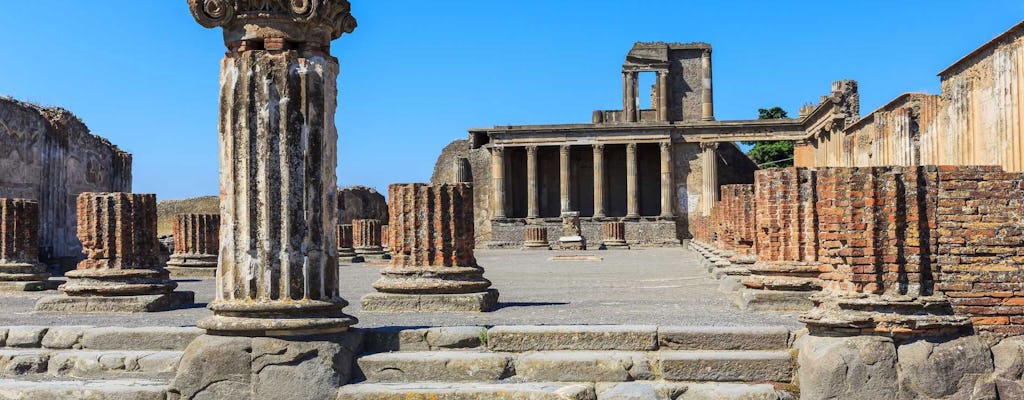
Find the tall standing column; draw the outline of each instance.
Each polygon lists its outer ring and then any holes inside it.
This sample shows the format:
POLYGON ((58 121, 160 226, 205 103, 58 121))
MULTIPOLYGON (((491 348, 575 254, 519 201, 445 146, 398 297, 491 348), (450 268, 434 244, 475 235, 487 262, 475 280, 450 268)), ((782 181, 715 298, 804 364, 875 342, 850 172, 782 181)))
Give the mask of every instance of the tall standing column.
POLYGON ((625 122, 637 122, 637 93, 638 91, 637 72, 623 72, 624 84, 624 106, 623 111, 625 115, 625 122))
POLYGON ((527 218, 532 219, 539 218, 539 199, 537 175, 538 171, 538 163, 537 158, 538 146, 527 146, 527 179, 528 183, 527 187, 528 207, 527 218))
POLYGON ((228 50, 221 64, 220 119, 220 171, 222 222, 222 249, 218 267, 217 294, 209 307, 215 314, 197 324, 213 334, 267 336, 303 335, 344 331, 357 320, 342 311, 348 303, 340 297, 336 241, 336 200, 337 132, 334 119, 337 106, 338 59, 330 55, 330 43, 356 28, 348 0, 287 1, 209 0, 188 0, 193 17, 206 28, 222 27, 228 50))
POLYGON ((710 216, 719 198, 718 189, 717 156, 718 143, 701 143, 702 155, 701 153, 702 165, 702 192, 700 208, 702 216, 710 216))
POLYGON ((216 214, 180 214, 174 216, 173 222, 174 242, 174 252, 167 263, 167 268, 171 275, 177 277, 215 277, 217 268, 219 249, 220 216, 216 214))
POLYGON ((605 196, 604 187, 605 183, 604 160, 604 144, 595 144, 593 148, 594 180, 594 218, 601 218, 606 217, 606 212, 604 200, 605 196))
POLYGON ((492 157, 491 161, 492 171, 493 201, 492 205, 493 219, 504 219, 507 217, 506 212, 505 172, 505 159, 504 148, 500 147, 493 147, 491 150, 492 157))
POLYGON ((707 121, 711 121, 715 120, 714 113, 713 99, 711 50, 709 49, 702 53, 701 61, 702 67, 702 85, 703 87, 701 95, 702 107, 702 120, 707 121))
POLYGON ((661 217, 666 218, 670 218, 674 217, 673 202, 674 187, 672 149, 672 142, 660 142, 661 164, 661 217))
POLYGON ((46 265, 39 261, 39 229, 40 211, 38 202, 24 199, 12 199, 2 198, 0 202, 0 290, 7 291, 39 291, 45 289, 45 283, 50 276, 46 271, 46 265))
POLYGON ((657 77, 658 91, 658 115, 659 121, 669 121, 669 115, 670 105, 668 91, 668 76, 669 78, 668 70, 663 71, 658 71, 657 77))
POLYGON ((564 146, 560 146, 560 197, 561 213, 571 212, 571 202, 570 197, 571 189, 570 180, 571 176, 570 169, 570 146, 562 145, 564 146))
POLYGON ((636 219, 640 217, 639 213, 638 178, 637 143, 629 143, 626 148, 627 188, 627 213, 626 218, 632 219, 636 219))

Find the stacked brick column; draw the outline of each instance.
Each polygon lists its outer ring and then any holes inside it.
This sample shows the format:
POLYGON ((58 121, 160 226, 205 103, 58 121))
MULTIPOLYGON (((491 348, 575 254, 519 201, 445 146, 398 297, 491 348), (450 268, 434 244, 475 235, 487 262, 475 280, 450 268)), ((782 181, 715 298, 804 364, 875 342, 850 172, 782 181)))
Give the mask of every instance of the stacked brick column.
POLYGON ((368 258, 381 258, 384 254, 383 246, 381 241, 382 225, 380 220, 372 219, 361 219, 357 220, 353 220, 353 246, 357 255, 368 258))
POLYGON ((625 238, 625 222, 605 222, 602 226, 603 240, 601 248, 606 250, 617 249, 630 249, 625 238))
POLYGON ((748 255, 753 254, 755 237, 755 216, 754 185, 722 185, 721 190, 721 199, 716 207, 716 211, 713 215, 716 222, 712 225, 719 229, 717 236, 719 245, 724 249, 734 252, 738 255, 748 255))
POLYGON ((35 291, 44 290, 49 275, 46 271, 46 266, 39 262, 39 206, 38 202, 22 199, 5 199, 0 199, 0 290, 11 291, 35 291))
POLYGON ((475 237, 473 223, 473 191, 471 185, 463 184, 432 186, 425 184, 390 185, 389 192, 392 234, 390 240, 392 258, 390 266, 382 270, 382 278, 373 285, 380 292, 363 297, 363 311, 487 311, 495 305, 498 292, 489 289, 491 283, 483 277, 483 269, 478 266, 474 254, 475 237))
POLYGON ((380 230, 380 234, 382 249, 385 253, 389 253, 389 225, 382 225, 380 230))
POLYGON ((524 250, 550 250, 548 231, 546 227, 540 226, 529 226, 524 229, 524 250))
POLYGON ((160 266, 157 232, 156 196, 151 194, 107 193, 83 193, 78 198, 78 237, 82 243, 85 259, 78 264, 76 270, 65 273, 69 281, 59 288, 66 296, 54 296, 41 299, 37 304, 38 311, 75 311, 79 312, 102 311, 161 311, 192 302, 192 292, 174 292, 177 284, 169 278, 169 272, 160 266))
POLYGON ((353 225, 349 224, 346 224, 337 226, 337 245, 339 258, 351 258, 356 256, 353 243, 353 225))
POLYGON ((216 273, 219 250, 220 216, 216 214, 183 214, 175 216, 173 221, 174 243, 174 252, 166 265, 172 276, 214 277, 216 273))

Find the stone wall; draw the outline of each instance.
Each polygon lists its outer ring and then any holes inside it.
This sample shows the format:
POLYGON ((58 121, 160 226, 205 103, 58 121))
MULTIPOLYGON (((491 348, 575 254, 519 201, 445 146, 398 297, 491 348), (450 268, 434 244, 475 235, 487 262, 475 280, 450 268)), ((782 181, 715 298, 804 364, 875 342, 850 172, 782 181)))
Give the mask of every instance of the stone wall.
POLYGON ((815 261, 817 257, 817 216, 815 209, 817 199, 815 187, 816 183, 815 171, 802 168, 777 168, 758 171, 755 178, 755 203, 754 210, 756 230, 756 253, 759 259, 765 261, 815 261))
POLYGON ((738 254, 747 255, 753 253, 756 233, 754 228, 755 224, 755 218, 754 185, 723 185, 721 189, 721 200, 715 208, 710 226, 716 230, 715 239, 717 244, 726 250, 734 251, 738 254))
POLYGON ((339 225, 351 224, 353 220, 360 219, 374 219, 382 221, 388 221, 388 205, 384 196, 376 191, 375 189, 361 186, 352 186, 338 189, 338 215, 339 225))
POLYGON ((84 123, 67 110, 56 108, 46 108, 8 98, 0 98, 0 172, 0 197, 33 199, 40 202, 40 237, 41 255, 44 261, 68 267, 81 258, 81 245, 76 235, 76 198, 82 192, 131 192, 132 157, 101 137, 92 134, 84 123))

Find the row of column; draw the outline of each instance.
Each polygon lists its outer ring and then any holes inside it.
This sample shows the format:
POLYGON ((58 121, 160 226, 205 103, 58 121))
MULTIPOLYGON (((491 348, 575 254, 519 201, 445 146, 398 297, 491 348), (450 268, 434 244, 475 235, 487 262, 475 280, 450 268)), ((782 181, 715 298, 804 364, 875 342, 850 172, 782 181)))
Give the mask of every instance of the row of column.
MULTIPOLYGON (((492 173, 494 196, 494 219, 507 219, 507 200, 505 180, 505 147, 493 147, 492 152, 492 173)), ((672 203, 673 183, 673 167, 671 142, 660 142, 661 210, 661 217, 670 218, 674 216, 672 203)), ((627 218, 640 218, 639 207, 637 143, 628 143, 626 147, 627 189, 627 218)), ((527 218, 535 219, 540 217, 538 174, 538 146, 527 146, 527 192, 528 203, 527 218)), ((594 218, 606 217, 605 196, 604 144, 597 144, 593 146, 594 182, 594 218)), ((560 200, 562 213, 573 211, 570 199, 571 185, 570 160, 570 145, 561 145, 560 150, 560 200)))
MULTIPOLYGON (((623 74, 623 108, 625 115, 625 122, 637 122, 639 119, 639 71, 624 71, 623 74)), ((670 109, 668 81, 668 70, 660 70, 655 72, 657 73, 657 99, 655 105, 659 121, 669 121, 669 109, 670 109)))

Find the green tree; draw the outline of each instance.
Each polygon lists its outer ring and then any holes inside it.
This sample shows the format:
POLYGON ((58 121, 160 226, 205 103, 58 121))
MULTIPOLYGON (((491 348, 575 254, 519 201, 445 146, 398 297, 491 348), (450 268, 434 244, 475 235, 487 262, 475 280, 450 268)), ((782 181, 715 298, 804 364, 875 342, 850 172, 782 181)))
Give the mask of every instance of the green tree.
MULTIPOLYGON (((794 149, 794 143, 791 141, 759 141, 757 142, 743 142, 743 144, 753 146, 747 154, 758 166, 766 168, 779 167, 789 167, 793 165, 794 149)), ((761 120, 789 118, 787 112, 780 107, 773 107, 768 109, 759 109, 759 119, 761 120)))

